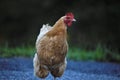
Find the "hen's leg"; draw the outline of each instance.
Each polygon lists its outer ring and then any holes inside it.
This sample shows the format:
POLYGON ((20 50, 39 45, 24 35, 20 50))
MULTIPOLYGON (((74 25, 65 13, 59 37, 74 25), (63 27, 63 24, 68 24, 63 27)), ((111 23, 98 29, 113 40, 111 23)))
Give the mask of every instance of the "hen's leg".
POLYGON ((57 80, 55 76, 54 79, 55 80, 57 80))
POLYGON ((37 53, 36 53, 33 60, 34 71, 34 75, 36 75, 38 77, 43 78, 47 77, 47 76, 49 72, 46 68, 42 67, 42 66, 39 62, 38 58, 37 53))
POLYGON ((63 74, 66 68, 67 63, 66 58, 63 63, 59 66, 53 70, 52 69, 51 74, 54 76, 54 80, 57 78, 55 77, 61 77, 63 74))

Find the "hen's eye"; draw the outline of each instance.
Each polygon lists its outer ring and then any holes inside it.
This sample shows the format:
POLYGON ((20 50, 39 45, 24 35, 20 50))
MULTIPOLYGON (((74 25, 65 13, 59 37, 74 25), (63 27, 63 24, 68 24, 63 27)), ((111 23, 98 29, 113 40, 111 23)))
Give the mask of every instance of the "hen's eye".
POLYGON ((70 17, 66 17, 66 19, 70 19, 70 17))

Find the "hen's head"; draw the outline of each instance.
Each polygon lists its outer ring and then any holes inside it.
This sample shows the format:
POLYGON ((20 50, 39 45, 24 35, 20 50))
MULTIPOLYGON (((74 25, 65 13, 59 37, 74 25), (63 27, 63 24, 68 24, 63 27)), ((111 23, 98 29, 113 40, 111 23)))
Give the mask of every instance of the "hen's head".
POLYGON ((73 21, 77 21, 74 19, 74 17, 73 13, 69 12, 71 13, 67 13, 64 18, 64 22, 67 26, 71 26, 73 21))

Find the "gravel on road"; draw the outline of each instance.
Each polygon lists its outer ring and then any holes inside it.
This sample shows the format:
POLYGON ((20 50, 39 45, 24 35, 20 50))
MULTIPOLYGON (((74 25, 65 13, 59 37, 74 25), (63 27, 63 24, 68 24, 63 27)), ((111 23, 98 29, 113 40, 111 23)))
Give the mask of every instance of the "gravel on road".
MULTIPOLYGON (((112 63, 96 62, 90 61, 86 62, 80 61, 72 61, 68 60, 67 69, 66 69, 64 74, 61 78, 57 78, 57 80, 120 80, 120 64, 112 63)), ((0 80, 39 80, 39 78, 35 77, 33 73, 33 66, 32 59, 28 58, 0 58, 0 80)), ((52 80, 53 78, 50 74, 49 75, 46 79, 47 80, 52 80)))

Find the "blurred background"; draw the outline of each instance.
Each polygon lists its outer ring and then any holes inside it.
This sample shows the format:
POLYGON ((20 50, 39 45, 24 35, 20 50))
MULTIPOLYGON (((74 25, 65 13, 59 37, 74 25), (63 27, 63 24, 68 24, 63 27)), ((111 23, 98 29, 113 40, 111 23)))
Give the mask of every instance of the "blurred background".
POLYGON ((68 57, 69 59, 78 60, 88 60, 101 61, 116 62, 120 62, 120 5, 119 0, 0 0, 0 56, 3 57, 16 57, 22 56, 27 57, 31 57, 34 55, 35 49, 35 42, 38 34, 42 25, 48 23, 52 25, 62 16, 66 13, 69 12, 73 12, 77 21, 70 27, 68 29, 68 40, 70 48, 68 53, 68 57))

